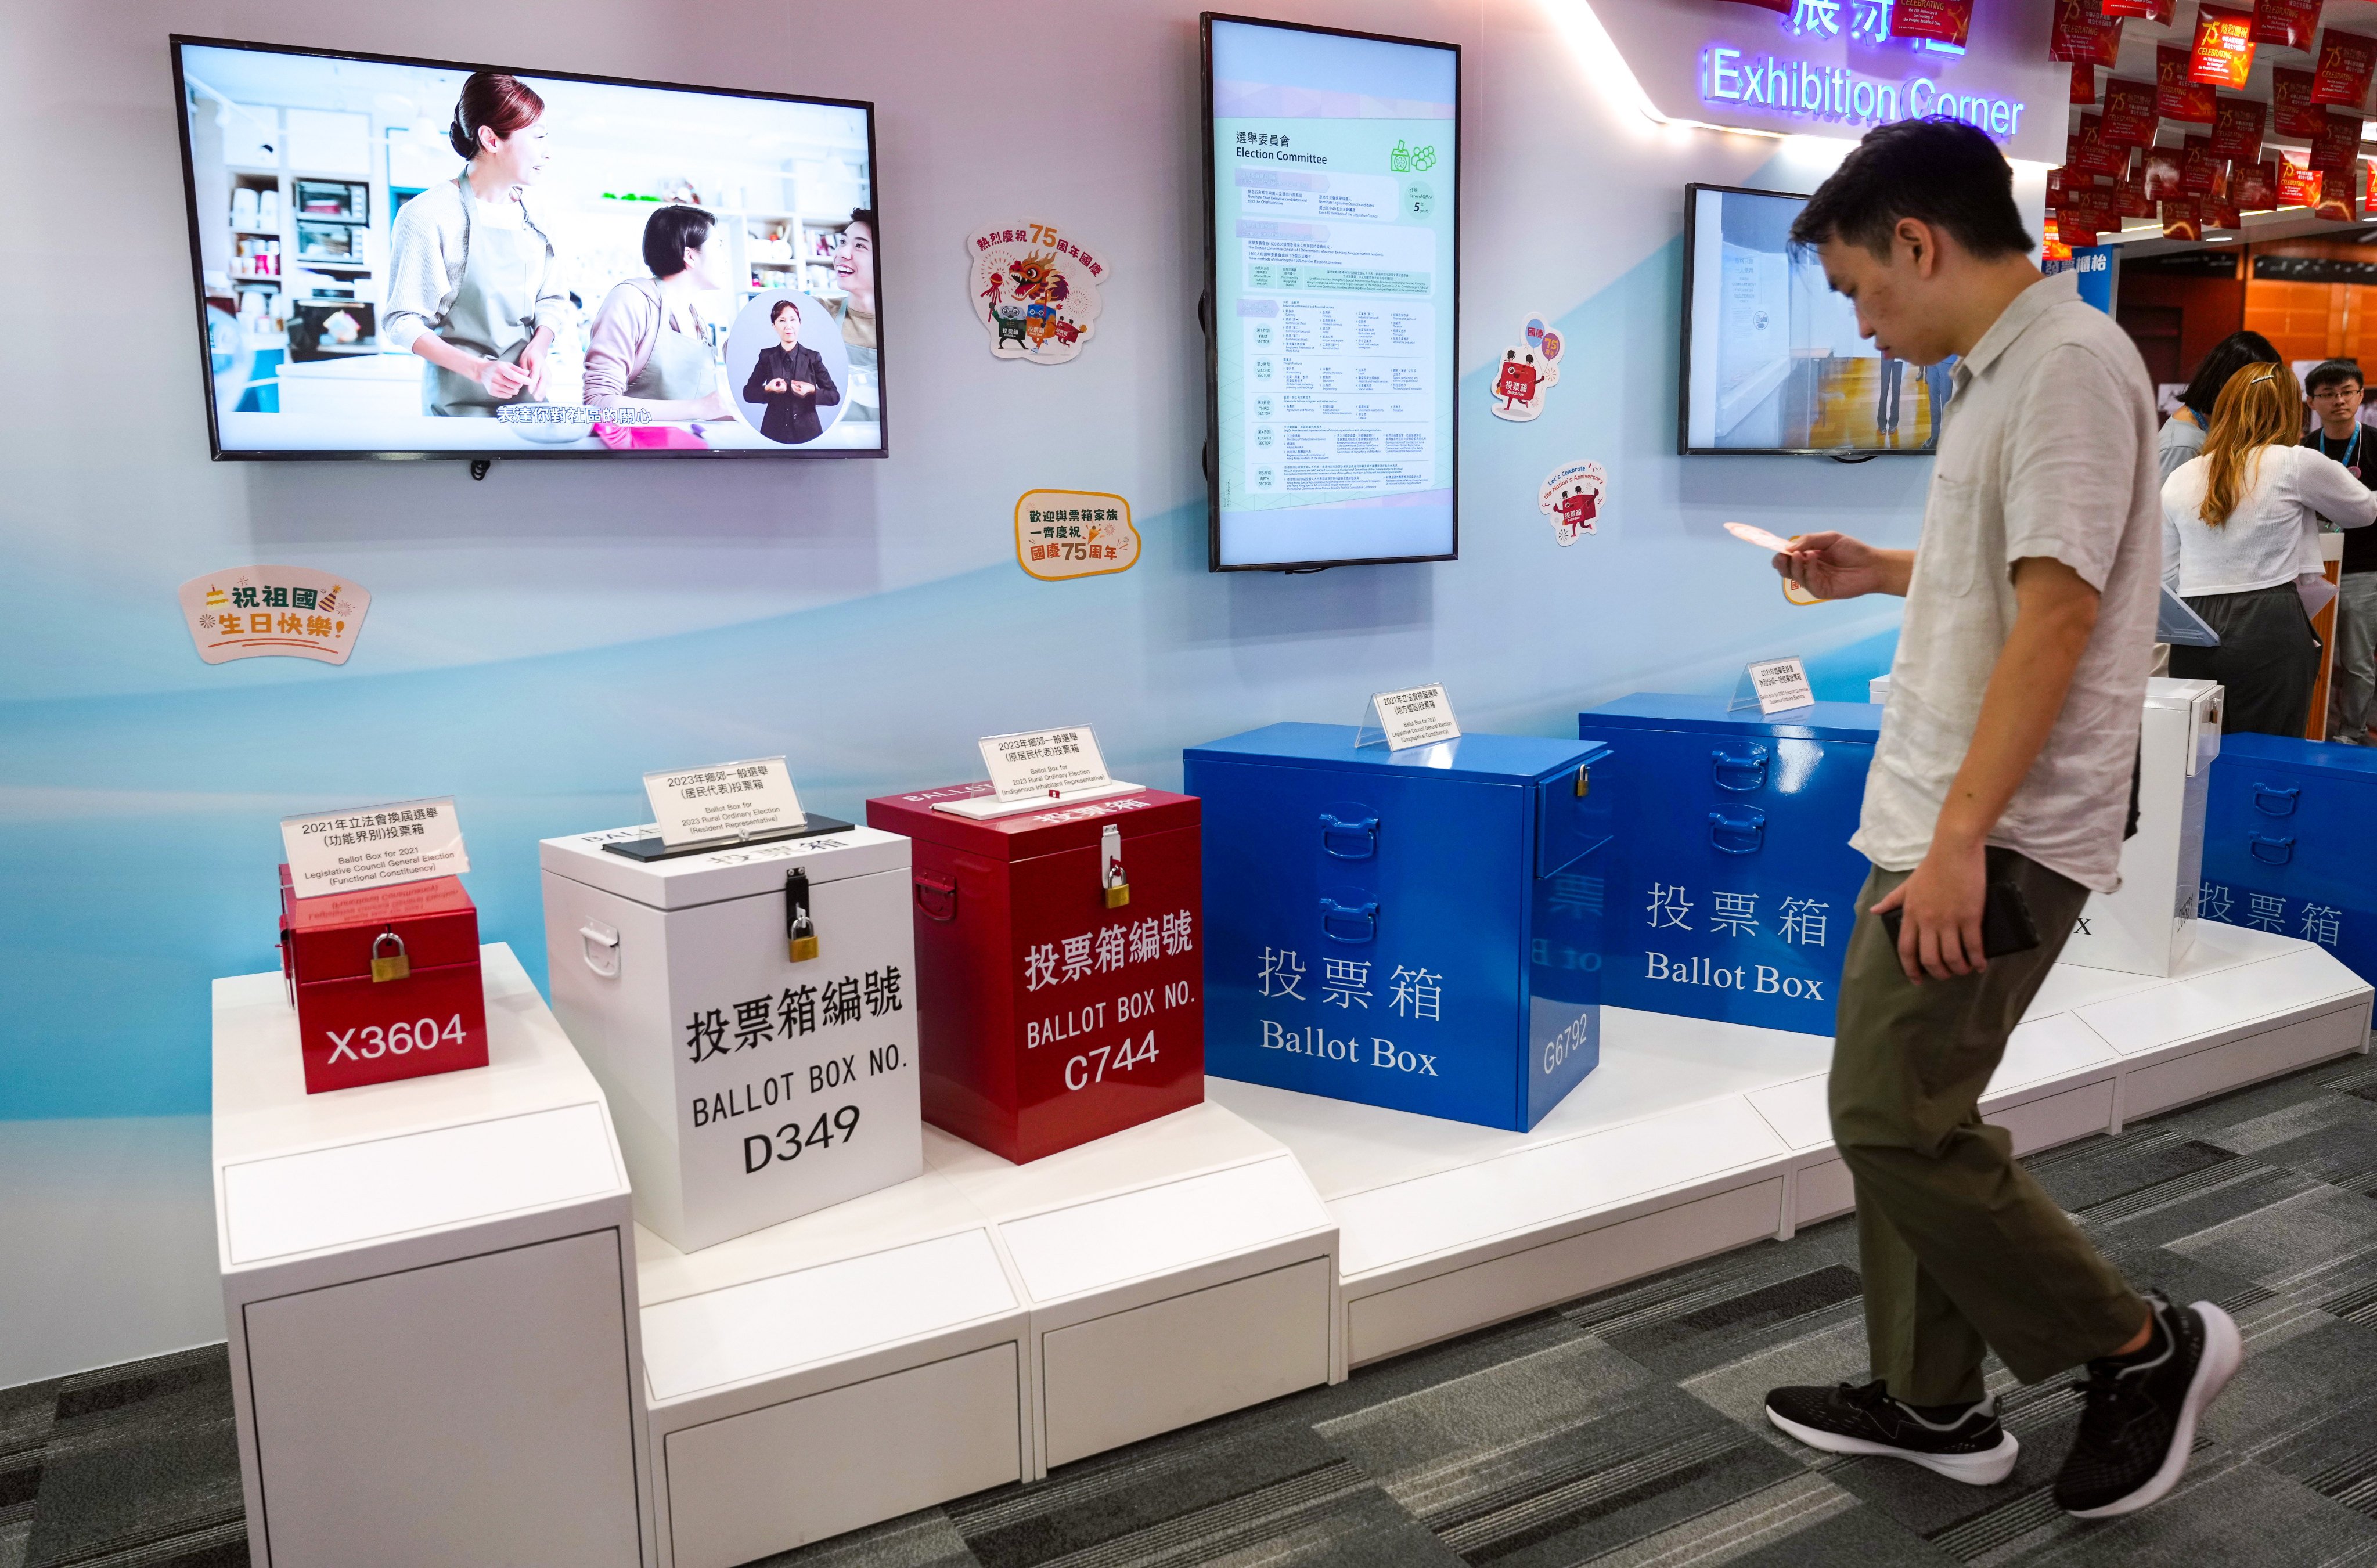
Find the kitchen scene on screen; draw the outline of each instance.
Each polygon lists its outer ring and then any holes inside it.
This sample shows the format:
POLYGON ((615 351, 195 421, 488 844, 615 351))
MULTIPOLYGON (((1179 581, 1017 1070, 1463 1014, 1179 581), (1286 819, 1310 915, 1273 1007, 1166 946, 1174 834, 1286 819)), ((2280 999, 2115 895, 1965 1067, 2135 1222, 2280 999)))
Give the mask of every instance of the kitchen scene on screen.
POLYGON ((866 106, 244 47, 180 45, 192 216, 221 453, 364 455, 563 450, 694 456, 733 451, 877 453, 883 449, 870 113, 866 106))

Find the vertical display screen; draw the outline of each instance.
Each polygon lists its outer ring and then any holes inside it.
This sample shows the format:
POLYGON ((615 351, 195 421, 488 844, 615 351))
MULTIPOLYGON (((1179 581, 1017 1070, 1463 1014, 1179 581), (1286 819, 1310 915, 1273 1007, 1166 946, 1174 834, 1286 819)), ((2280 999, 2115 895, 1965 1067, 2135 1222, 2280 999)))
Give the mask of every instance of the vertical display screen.
POLYGON ((1208 16, 1203 18, 1207 142, 1211 560, 1212 569, 1282 569, 1371 562, 1449 559, 1455 556, 1459 47, 1208 16))

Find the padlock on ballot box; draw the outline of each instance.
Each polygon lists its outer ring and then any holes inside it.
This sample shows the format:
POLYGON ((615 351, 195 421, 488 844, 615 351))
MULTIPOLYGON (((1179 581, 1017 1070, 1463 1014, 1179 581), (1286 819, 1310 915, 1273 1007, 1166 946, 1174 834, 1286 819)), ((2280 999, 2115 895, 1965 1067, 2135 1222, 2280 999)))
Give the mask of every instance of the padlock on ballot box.
POLYGON ((925 1119, 1015 1163, 1033 1160, 1200 1102, 1204 1097, 1199 802, 1155 789, 979 820, 935 809, 941 801, 978 801, 993 792, 985 782, 869 800, 868 823, 912 838, 925 1119))
POLYGON ((294 897, 287 880, 281 885, 284 974, 299 1021, 305 1089, 310 1094, 488 1064, 488 1044, 475 908, 458 879, 449 876, 390 886, 310 897, 294 897))

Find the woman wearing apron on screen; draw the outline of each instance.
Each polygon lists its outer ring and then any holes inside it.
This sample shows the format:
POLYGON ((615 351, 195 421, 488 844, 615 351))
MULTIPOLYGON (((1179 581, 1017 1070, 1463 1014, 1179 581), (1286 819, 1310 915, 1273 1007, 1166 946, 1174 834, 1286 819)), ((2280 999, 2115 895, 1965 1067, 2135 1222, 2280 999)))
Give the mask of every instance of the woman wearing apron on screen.
POLYGON ((641 248, 651 277, 626 279, 613 288, 596 313, 591 329, 585 366, 586 402, 595 407, 637 406, 665 422, 725 421, 734 418, 705 325, 693 307, 696 297, 724 287, 729 260, 724 241, 710 213, 687 205, 661 206, 647 220, 641 248))
POLYGON ((547 158, 541 97, 512 77, 481 70, 466 79, 448 139, 469 164, 454 183, 432 186, 407 203, 393 223, 389 285, 383 339, 424 359, 424 412, 442 416, 493 417, 501 404, 541 398, 550 365, 550 345, 572 311, 552 242, 527 211, 521 190, 540 176, 547 158))

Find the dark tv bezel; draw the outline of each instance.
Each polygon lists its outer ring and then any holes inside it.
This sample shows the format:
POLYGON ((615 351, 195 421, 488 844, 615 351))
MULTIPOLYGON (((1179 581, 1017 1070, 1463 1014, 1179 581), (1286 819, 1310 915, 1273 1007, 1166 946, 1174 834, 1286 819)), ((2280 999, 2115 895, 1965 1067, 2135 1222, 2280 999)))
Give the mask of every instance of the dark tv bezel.
POLYGON ((1460 411, 1458 359, 1460 349, 1459 273, 1461 246, 1459 168, 1463 150, 1462 129, 1463 45, 1347 29, 1293 23, 1226 13, 1200 13, 1201 132, 1202 141, 1207 433, 1205 471, 1208 492, 1208 572, 1309 572, 1340 566, 1444 562, 1459 559, 1459 472, 1460 411), (1223 458, 1219 423, 1218 352, 1219 335, 1213 99, 1212 23, 1223 22, 1451 51, 1455 64, 1453 183, 1451 198, 1453 241, 1453 262, 1451 298, 1454 341, 1450 374, 1452 406, 1451 469, 1451 536, 1450 552, 1439 554, 1351 557, 1341 559, 1228 564, 1220 561, 1220 474, 1223 458))
POLYGON ((1685 185, 1678 391, 1677 452, 1680 456, 1745 457, 1807 456, 1858 460, 1872 457, 1936 457, 1936 446, 1906 447, 1694 447, 1690 445, 1690 409, 1691 386, 1691 330, 1695 275, 1697 194, 1704 191, 1794 200, 1804 204, 1810 197, 1806 194, 1696 182, 1685 185))
POLYGON ((886 457, 890 454, 887 344, 884 329, 879 161, 876 141, 877 113, 871 101, 699 86, 586 73, 365 52, 307 47, 174 33, 167 38, 173 81, 177 135, 182 157, 192 282, 199 339, 198 362, 212 461, 471 461, 652 459, 670 462, 748 458, 768 460, 886 457), (861 110, 866 116, 869 201, 878 216, 873 248, 878 303, 877 340, 879 442, 876 448, 657 450, 592 451, 532 448, 374 450, 226 450, 221 443, 210 364, 211 350, 190 126, 189 90, 184 72, 184 51, 192 46, 462 71, 498 70, 524 77, 861 110))

